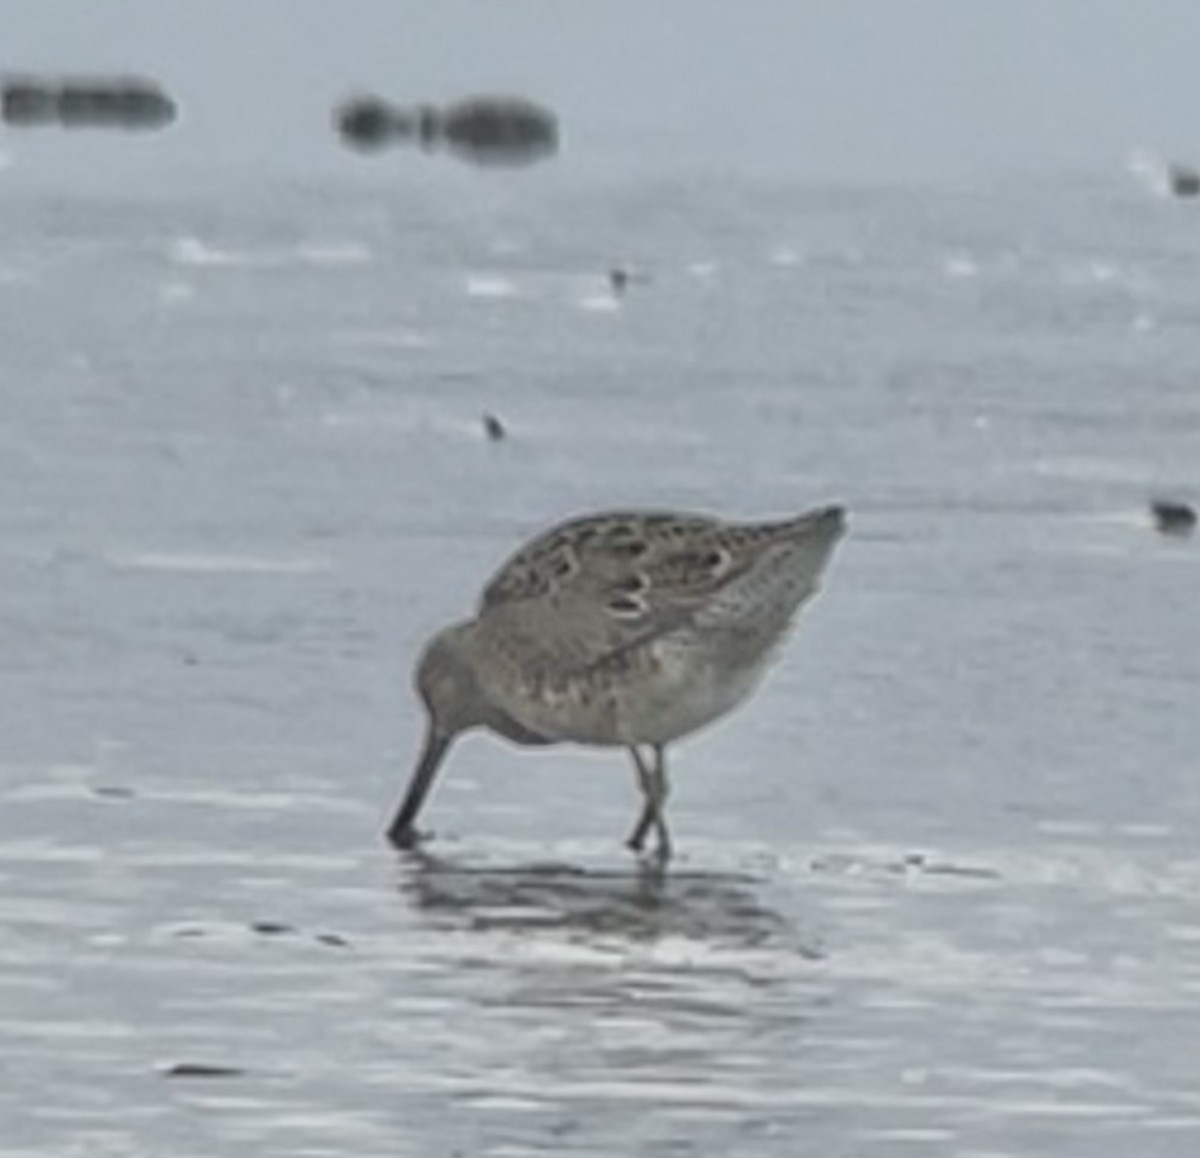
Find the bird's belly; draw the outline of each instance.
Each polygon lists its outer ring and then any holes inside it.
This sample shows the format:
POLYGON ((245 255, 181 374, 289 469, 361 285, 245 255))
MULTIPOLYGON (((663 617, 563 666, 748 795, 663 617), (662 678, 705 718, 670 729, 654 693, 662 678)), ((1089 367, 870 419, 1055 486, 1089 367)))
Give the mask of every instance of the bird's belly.
POLYGON ((758 687, 764 668, 760 663, 733 668, 717 663, 689 663, 676 666, 667 659, 660 674, 655 678, 647 679, 639 688, 630 687, 620 696, 617 713, 620 730, 627 743, 655 744, 669 742, 703 728, 739 706, 758 687))
POLYGON ((760 648, 732 662, 728 653, 666 641, 637 655, 622 669, 575 678, 543 681, 526 687, 522 696, 509 702, 507 709, 523 727, 549 741, 563 741, 602 746, 667 743, 710 724, 742 703, 756 688, 767 666, 768 653, 760 648))

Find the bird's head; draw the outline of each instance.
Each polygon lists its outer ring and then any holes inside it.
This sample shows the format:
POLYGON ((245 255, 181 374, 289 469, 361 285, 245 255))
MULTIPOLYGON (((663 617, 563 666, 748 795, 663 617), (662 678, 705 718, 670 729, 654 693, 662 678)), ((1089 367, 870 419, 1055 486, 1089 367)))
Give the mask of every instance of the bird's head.
POLYGON ((406 794, 389 829, 389 838, 399 847, 408 847, 416 841, 414 823, 446 752, 459 734, 484 722, 486 708, 471 661, 470 645, 473 623, 450 626, 433 637, 423 652, 416 668, 415 687, 426 709, 428 721, 424 746, 411 777, 406 794))

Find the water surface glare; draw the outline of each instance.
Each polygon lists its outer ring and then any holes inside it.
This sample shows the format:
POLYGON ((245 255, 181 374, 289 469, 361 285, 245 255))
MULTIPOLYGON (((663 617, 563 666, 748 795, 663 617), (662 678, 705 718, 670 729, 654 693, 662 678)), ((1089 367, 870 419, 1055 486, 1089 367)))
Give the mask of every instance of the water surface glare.
POLYGON ((420 1153, 434 1138, 446 1153, 782 1153, 800 1137, 845 1154, 944 1145, 947 1152, 1181 1153, 1200 1115, 1190 1035, 1178 1033, 1200 997, 1200 859, 1166 854, 1151 837, 1117 855, 1097 838, 1055 838, 1027 848, 973 846, 969 854, 885 847, 835 831, 789 848, 693 838, 684 864, 666 876, 627 865, 601 841, 436 840, 421 854, 331 853, 366 815, 334 810, 325 830, 280 807, 265 845, 243 809, 225 811, 220 838, 195 843, 136 830, 141 798, 58 797, 8 792, 1 873, 0 1023, 6 1078, 0 1100, 8 1153, 43 1153, 60 1139, 115 1154, 178 1138, 185 1154, 231 1153, 254 1143, 273 1153, 420 1153), (109 825, 125 834, 98 847, 109 825))

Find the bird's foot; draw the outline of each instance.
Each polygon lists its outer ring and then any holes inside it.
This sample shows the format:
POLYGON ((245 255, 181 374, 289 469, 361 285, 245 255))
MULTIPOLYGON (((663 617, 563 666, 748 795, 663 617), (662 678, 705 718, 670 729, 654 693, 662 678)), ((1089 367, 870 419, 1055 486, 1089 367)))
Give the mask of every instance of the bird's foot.
POLYGON ((409 826, 404 828, 393 828, 388 831, 387 836, 390 843, 398 850, 409 851, 417 848, 427 835, 420 833, 415 827, 409 826))
POLYGON ((636 845, 632 839, 626 842, 628 847, 637 855, 639 866, 644 870, 655 872, 660 872, 665 869, 672 856, 672 849, 670 843, 656 843, 652 849, 643 849, 644 840, 638 840, 636 845))

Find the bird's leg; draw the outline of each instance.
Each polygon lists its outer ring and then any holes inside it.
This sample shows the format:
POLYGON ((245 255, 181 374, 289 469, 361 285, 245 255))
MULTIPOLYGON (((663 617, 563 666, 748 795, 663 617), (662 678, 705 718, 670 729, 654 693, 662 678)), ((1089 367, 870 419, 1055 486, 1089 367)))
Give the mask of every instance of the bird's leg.
POLYGON ((656 857, 663 861, 669 859, 671 852, 670 838, 662 813, 669 789, 666 773, 664 745, 653 745, 654 756, 652 765, 647 765, 638 749, 634 747, 630 748, 637 770, 639 782, 645 801, 643 811, 626 843, 634 852, 640 852, 650 828, 654 827, 657 838, 656 857))
POLYGON ((653 824, 657 835, 656 859, 663 864, 671 858, 671 843, 664 815, 665 805, 669 791, 669 784, 666 771, 665 750, 663 744, 655 744, 654 749, 655 760, 653 767, 654 791, 654 807, 653 824))
POLYGON ((643 810, 626 843, 629 848, 637 853, 641 851, 646 835, 653 822, 654 816, 654 778, 652 768, 645 763, 641 753, 637 747, 631 746, 629 750, 634 762, 638 780, 638 785, 644 800, 643 810))

